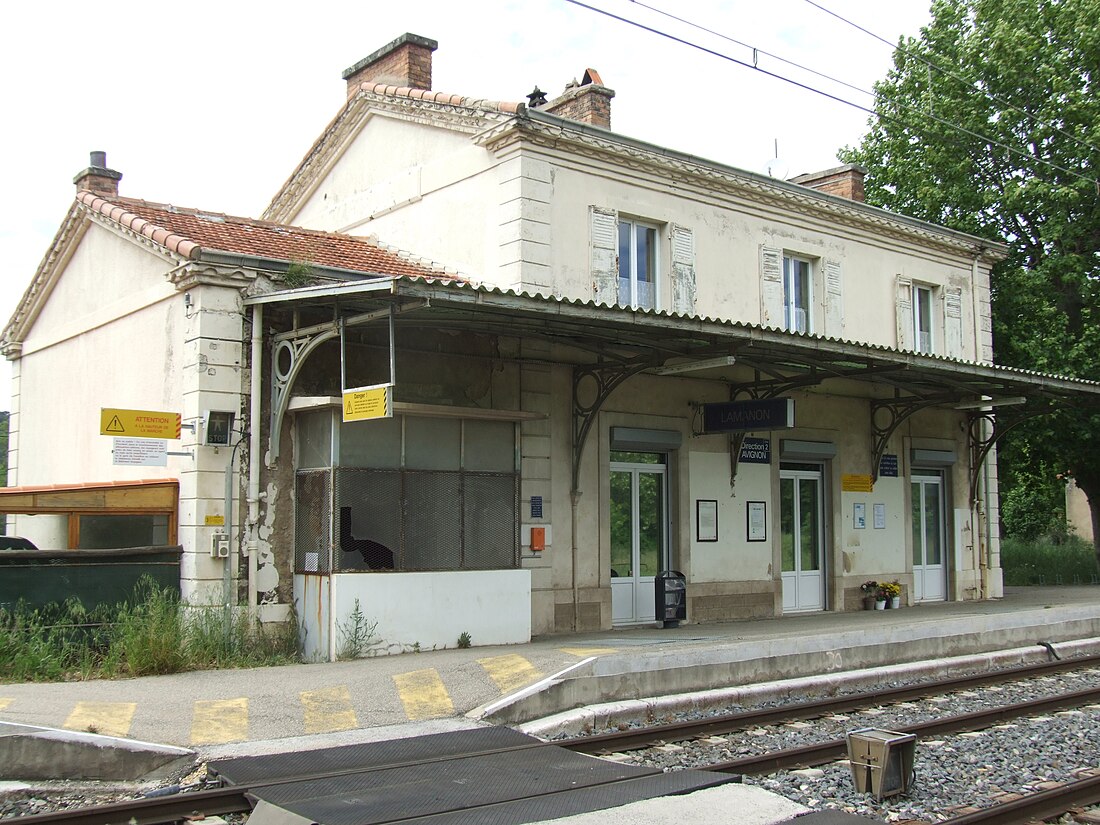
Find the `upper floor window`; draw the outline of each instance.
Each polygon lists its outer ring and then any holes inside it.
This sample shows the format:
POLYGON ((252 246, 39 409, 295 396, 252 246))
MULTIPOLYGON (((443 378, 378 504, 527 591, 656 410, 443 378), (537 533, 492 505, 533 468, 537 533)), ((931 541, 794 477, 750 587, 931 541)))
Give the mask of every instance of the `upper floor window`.
POLYGON ((807 259, 784 255, 783 262, 783 282, 784 324, 786 330, 802 333, 812 333, 812 285, 811 264, 807 259))
POLYGON ((657 264, 658 256, 656 227, 627 219, 619 219, 618 227, 618 305, 653 310, 657 304, 657 264))
POLYGON ((918 353, 934 353, 933 322, 933 298, 934 292, 932 287, 914 284, 912 305, 913 311, 914 348, 918 353))

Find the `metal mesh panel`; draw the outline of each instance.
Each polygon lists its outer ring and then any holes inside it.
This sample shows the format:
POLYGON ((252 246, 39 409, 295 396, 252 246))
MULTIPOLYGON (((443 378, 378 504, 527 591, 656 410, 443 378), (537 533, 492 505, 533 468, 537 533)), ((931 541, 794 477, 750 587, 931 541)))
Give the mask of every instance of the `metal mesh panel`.
POLYGON ((464 567, 470 569, 498 569, 516 566, 517 486, 513 475, 466 473, 464 481, 464 567))
POLYGON ((516 474, 367 469, 338 467, 334 470, 335 496, 329 517, 327 473, 300 471, 296 569, 302 569, 304 551, 317 547, 317 534, 333 535, 331 569, 327 557, 322 571, 504 569, 518 566, 518 483, 516 474), (324 489, 302 489, 323 474, 324 489), (318 520, 315 501, 324 501, 325 518, 318 520))
POLYGON ((331 572, 331 499, 330 494, 331 474, 329 470, 307 470, 296 472, 295 519, 295 572, 326 573, 331 572))
POLYGON ((462 473, 456 472, 406 471, 405 521, 406 525, 403 561, 406 570, 462 569, 462 473))
POLYGON ((337 468, 336 473, 335 511, 337 520, 335 562, 336 570, 404 569, 401 554, 401 473, 397 470, 374 470, 354 468, 337 468))

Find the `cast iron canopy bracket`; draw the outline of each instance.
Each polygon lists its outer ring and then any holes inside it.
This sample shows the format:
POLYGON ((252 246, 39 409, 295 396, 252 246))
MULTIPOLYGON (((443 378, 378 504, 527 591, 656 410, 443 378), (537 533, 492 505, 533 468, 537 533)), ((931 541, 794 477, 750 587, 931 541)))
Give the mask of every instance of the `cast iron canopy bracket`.
POLYGON ((1019 425, 1034 418, 1058 412, 1058 407, 1052 405, 1016 411, 996 413, 992 410, 982 410, 968 413, 968 439, 971 456, 970 479, 970 501, 978 503, 978 485, 981 469, 990 451, 1008 433, 1019 425))
POLYGON ((872 433, 872 443, 871 472, 872 483, 877 480, 881 460, 890 439, 901 424, 918 411, 934 406, 938 406, 956 401, 953 397, 938 396, 927 398, 912 397, 908 398, 896 397, 887 401, 870 401, 870 417, 872 433))
MULTIPOLYGON (((758 400, 774 398, 798 388, 817 385, 832 376, 818 373, 817 369, 811 369, 809 374, 795 378, 791 377, 762 382, 759 369, 755 371, 755 381, 749 384, 730 385, 730 401, 738 401, 740 396, 753 400, 758 400)), ((741 451, 746 434, 743 430, 729 434, 730 480, 731 498, 734 492, 741 451)))
POLYGON ((579 491, 579 476, 581 456, 589 433, 601 408, 613 391, 629 378, 656 365, 650 356, 642 359, 612 363, 601 363, 574 367, 572 384, 573 410, 572 494, 577 495, 579 491))

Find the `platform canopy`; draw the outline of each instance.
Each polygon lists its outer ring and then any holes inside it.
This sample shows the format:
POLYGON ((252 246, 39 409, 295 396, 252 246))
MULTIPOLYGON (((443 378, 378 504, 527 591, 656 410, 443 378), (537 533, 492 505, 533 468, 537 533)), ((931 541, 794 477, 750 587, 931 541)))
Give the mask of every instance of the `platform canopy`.
MULTIPOLYGON (((248 298, 245 303, 294 311, 302 336, 343 319, 348 323, 361 315, 377 321, 377 311, 393 307, 397 331, 412 327, 538 339, 555 344, 553 360, 583 368, 622 368, 659 373, 688 373, 722 380, 759 392, 770 388, 795 389, 838 380, 863 382, 871 399, 919 399, 939 405, 977 408, 1028 402, 1100 405, 1100 383, 1019 369, 791 332, 743 323, 608 306, 474 286, 459 282, 398 278, 379 278, 281 291, 248 298)), ((296 335, 291 325, 279 337, 296 335)))

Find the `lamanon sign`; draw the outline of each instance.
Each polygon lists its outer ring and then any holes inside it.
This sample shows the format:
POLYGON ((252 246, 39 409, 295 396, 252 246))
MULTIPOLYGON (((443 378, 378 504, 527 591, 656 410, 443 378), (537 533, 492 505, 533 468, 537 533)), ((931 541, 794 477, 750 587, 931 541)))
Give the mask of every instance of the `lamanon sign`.
POLYGON ((784 429, 794 428, 794 398, 777 398, 769 399, 703 404, 704 431, 706 434, 784 429))

